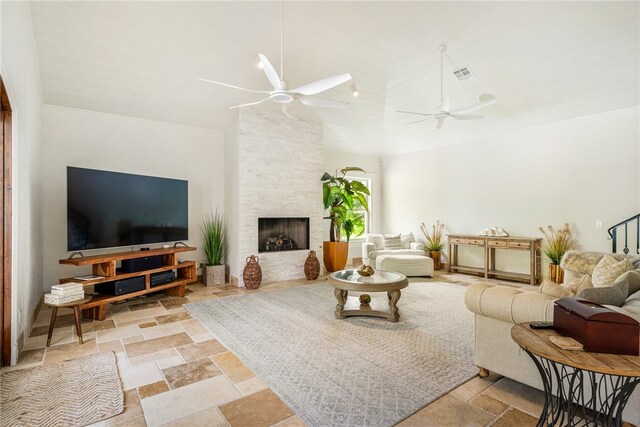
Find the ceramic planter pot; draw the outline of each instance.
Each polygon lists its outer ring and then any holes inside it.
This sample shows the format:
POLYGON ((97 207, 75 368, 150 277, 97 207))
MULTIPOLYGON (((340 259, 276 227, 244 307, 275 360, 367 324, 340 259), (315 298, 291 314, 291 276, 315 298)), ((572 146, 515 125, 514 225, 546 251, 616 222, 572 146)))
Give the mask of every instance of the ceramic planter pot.
POLYGON ((203 277, 203 284, 208 286, 225 285, 225 275, 226 265, 216 265, 214 266, 210 265, 204 266, 203 277))
POLYGON ((333 272, 345 269, 348 257, 349 242, 337 242, 323 241, 323 260, 325 267, 328 272, 333 272))

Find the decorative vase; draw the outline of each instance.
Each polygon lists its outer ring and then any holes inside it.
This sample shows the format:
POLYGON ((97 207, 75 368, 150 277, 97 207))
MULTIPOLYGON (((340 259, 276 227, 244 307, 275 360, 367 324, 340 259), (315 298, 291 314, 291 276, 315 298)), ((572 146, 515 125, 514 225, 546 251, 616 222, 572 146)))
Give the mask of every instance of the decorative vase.
POLYGON ((560 265, 556 264, 549 264, 548 269, 548 275, 549 279, 558 284, 562 284, 564 280, 564 271, 562 267, 560 265))
POLYGON ((346 242, 337 242, 323 241, 323 259, 325 267, 328 272, 333 272, 343 270, 347 263, 349 244, 346 242))
POLYGON ((261 285, 262 277, 262 273, 261 268, 259 264, 259 259, 256 255, 252 255, 247 258, 245 267, 243 271, 243 278, 244 284, 247 289, 257 289, 261 285))
POLYGON ((225 281, 226 265, 204 265, 203 284, 207 286, 224 285, 225 281))
POLYGON ((430 251, 429 253, 429 257, 433 259, 434 265, 434 270, 440 270, 441 268, 441 251, 430 251))
POLYGON ((320 264, 318 259, 314 250, 310 250, 307 258, 304 264, 304 273, 307 280, 314 280, 318 278, 320 273, 320 264))

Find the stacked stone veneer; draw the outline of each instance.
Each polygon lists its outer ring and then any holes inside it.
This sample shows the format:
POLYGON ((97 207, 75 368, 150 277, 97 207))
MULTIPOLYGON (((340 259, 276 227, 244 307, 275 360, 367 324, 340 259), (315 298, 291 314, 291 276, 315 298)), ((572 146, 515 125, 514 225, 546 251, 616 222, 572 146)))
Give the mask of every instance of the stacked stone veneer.
POLYGON ((238 265, 230 268, 232 276, 238 277, 238 284, 242 285, 242 274, 246 258, 252 254, 259 255, 263 276, 263 283, 304 277, 303 266, 308 254, 307 250, 266 253, 258 253, 258 217, 309 217, 310 248, 316 250, 320 259, 323 236, 323 214, 321 177, 323 173, 323 146, 322 123, 304 120, 290 120, 282 112, 263 109, 247 108, 240 111, 237 123, 237 142, 232 148, 238 150, 237 181, 237 211, 232 218, 227 217, 227 221, 235 221, 233 228, 237 241, 229 241, 229 251, 237 251, 231 259, 235 258, 238 265))

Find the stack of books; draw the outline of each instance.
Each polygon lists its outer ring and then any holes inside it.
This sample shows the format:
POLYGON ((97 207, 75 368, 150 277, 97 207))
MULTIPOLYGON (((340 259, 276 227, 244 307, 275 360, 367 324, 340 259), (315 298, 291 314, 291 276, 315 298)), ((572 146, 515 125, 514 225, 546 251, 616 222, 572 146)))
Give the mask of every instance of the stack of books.
POLYGON ((53 304, 57 305, 70 303, 77 300, 82 300, 84 297, 84 289, 82 283, 69 282, 71 283, 66 283, 52 286, 51 293, 45 294, 44 301, 47 304, 53 304))

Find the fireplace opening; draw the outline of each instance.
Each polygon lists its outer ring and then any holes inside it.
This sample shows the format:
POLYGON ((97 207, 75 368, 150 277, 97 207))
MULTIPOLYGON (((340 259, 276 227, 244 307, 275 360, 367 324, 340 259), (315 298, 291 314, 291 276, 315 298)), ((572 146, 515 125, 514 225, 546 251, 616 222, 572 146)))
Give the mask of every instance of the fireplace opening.
POLYGON ((271 252, 309 249, 309 218, 258 218, 258 244, 259 252, 271 252))

